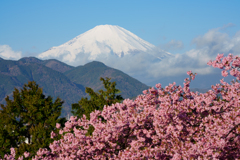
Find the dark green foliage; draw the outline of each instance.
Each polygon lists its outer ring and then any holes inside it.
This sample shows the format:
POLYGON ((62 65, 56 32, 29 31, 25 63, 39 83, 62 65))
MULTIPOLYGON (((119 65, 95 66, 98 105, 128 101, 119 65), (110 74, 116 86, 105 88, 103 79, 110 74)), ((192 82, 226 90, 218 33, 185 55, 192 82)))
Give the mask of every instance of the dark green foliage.
POLYGON ((56 123, 64 124, 67 120, 64 118, 60 118, 63 101, 59 98, 56 99, 54 103, 53 102, 52 97, 48 96, 46 99, 44 94, 43 96, 42 89, 33 81, 29 81, 29 83, 24 85, 23 89, 19 90, 15 88, 13 92, 13 100, 10 100, 9 97, 6 97, 6 106, 1 104, 0 117, 0 155, 3 159, 4 154, 10 153, 10 148, 13 147, 16 149, 16 158, 21 155, 26 151, 30 152, 31 156, 35 155, 37 150, 40 148, 49 148, 49 144, 54 141, 50 137, 51 131, 57 131, 56 127, 56 123), (24 143, 26 138, 28 139, 28 143, 24 143))
MULTIPOLYGON (((85 92, 89 94, 91 97, 89 101, 88 98, 82 98, 78 103, 72 104, 72 111, 71 111, 73 115, 79 117, 77 118, 82 118, 85 113, 87 119, 90 120, 90 113, 96 110, 98 110, 102 111, 104 106, 105 105, 109 106, 118 102, 119 103, 120 103, 124 100, 121 95, 117 95, 117 96, 114 94, 120 93, 120 90, 116 89, 115 90, 116 82, 108 82, 112 79, 107 77, 106 76, 106 80, 101 77, 100 80, 103 81, 104 86, 106 90, 107 91, 99 90, 99 93, 95 93, 93 90, 93 89, 86 87, 86 88, 85 92)), ((88 135, 92 135, 93 130, 95 129, 91 125, 88 131, 88 135)), ((101 117, 103 121, 105 120, 101 117)))

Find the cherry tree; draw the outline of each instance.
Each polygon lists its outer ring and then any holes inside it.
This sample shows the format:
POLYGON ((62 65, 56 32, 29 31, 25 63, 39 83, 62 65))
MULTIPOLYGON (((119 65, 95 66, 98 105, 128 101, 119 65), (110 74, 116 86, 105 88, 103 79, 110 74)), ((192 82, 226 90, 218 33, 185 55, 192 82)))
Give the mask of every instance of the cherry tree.
MULTIPOLYGON (((164 88, 161 88, 161 84, 156 84, 156 89, 152 88, 148 90, 144 90, 142 95, 139 95, 134 101, 127 99, 120 103, 112 104, 110 107, 105 105, 102 111, 95 110, 90 115, 89 121, 84 114, 80 120, 73 116, 65 124, 65 128, 60 128, 59 123, 55 126, 60 129, 59 134, 63 137, 59 140, 56 140, 49 146, 51 150, 44 148, 40 149, 33 159, 127 159, 225 159, 240 159, 240 83, 237 81, 240 77, 240 73, 236 68, 240 67, 239 57, 231 55, 223 59, 223 55, 218 55, 215 61, 209 61, 208 65, 224 69, 222 75, 227 77, 227 70, 231 70, 230 74, 238 78, 230 84, 221 79, 220 84, 212 85, 212 90, 202 94, 191 92, 189 87, 191 80, 194 80, 196 74, 189 71, 186 73, 191 77, 185 79, 184 87, 178 86, 174 83, 170 84, 164 88), (91 124, 95 129, 91 136, 86 135, 88 129, 91 124), (100 116, 107 121, 101 122, 100 116)), ((6 159, 11 158, 11 155, 6 155, 6 159)), ((58 135, 52 134, 52 138, 58 135)))

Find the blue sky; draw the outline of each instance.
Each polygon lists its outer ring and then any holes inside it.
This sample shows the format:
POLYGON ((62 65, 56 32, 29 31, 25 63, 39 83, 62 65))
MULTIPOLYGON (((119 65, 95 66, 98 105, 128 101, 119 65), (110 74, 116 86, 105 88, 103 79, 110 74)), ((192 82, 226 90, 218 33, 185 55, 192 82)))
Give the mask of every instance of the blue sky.
POLYGON ((109 1, 105 0, 101 1, 92 0, 88 1, 74 0, 69 1, 57 0, 53 0, 49 1, 45 0, 37 1, 25 0, 21 1, 17 0, 2 0, 0 3, 0 45, 9 45, 15 51, 22 51, 22 56, 35 55, 44 51, 53 46, 57 46, 64 43, 69 40, 86 31, 93 28, 97 25, 104 24, 118 25, 132 32, 147 41, 157 46, 162 46, 173 40, 182 42, 183 47, 179 49, 172 49, 166 48, 172 53, 183 53, 195 46, 190 42, 196 37, 204 34, 211 29, 222 27, 232 23, 231 27, 220 30, 232 36, 240 29, 239 11, 240 1, 236 0, 227 1, 223 0, 215 1, 209 1, 205 0, 201 1, 177 0, 173 1, 151 1, 133 0, 109 1))
MULTIPOLYGON (((101 0, 103 1, 91 0, 87 1, 83 0, 73 0, 69 1, 57 0, 43 0, 39 1, 21 0, 0 0, 0 58, 9 59, 3 54, 12 54, 12 59, 16 59, 27 56, 36 56, 54 46, 60 45, 98 25, 104 24, 117 25, 126 29, 143 39, 173 54, 177 54, 192 57, 198 53, 204 57, 203 48, 209 47, 207 51, 212 53, 212 57, 216 57, 217 52, 221 53, 226 52, 240 53, 239 41, 237 40, 240 36, 240 20, 239 18, 240 12, 239 8, 240 4, 240 0, 234 0, 228 1, 224 0, 212 1, 206 0, 196 1, 176 0, 168 1, 152 0, 148 1, 138 0, 123 0, 119 1, 101 0), (230 49, 223 48, 224 43, 230 46, 235 46, 230 49)), ((202 72, 195 67, 197 71, 202 72)))

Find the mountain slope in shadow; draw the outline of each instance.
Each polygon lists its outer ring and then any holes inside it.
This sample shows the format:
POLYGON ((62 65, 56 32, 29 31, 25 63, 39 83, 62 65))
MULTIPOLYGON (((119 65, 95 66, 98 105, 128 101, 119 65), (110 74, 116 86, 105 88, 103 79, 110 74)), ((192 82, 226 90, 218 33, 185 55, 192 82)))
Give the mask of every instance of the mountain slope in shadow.
POLYGON ((11 98, 15 86, 18 89, 22 88, 25 83, 28 83, 28 81, 34 81, 43 89, 43 93, 47 96, 51 96, 54 100, 59 97, 66 102, 63 105, 64 108, 63 111, 66 115, 70 111, 72 102, 76 102, 83 97, 87 96, 84 89, 85 87, 79 84, 75 84, 70 80, 63 74, 48 67, 42 64, 41 60, 36 59, 28 60, 21 60, 17 61, 1 60, 0 63, 0 103, 5 104, 5 98, 8 94, 11 98))
POLYGON ((119 89, 121 91, 120 95, 125 99, 130 98, 130 99, 139 95, 142 94, 142 91, 150 87, 129 76, 121 71, 111 68, 100 62, 95 61, 88 63, 83 66, 73 67, 54 59, 46 60, 41 60, 37 58, 33 57, 26 57, 16 61, 0 59, 0 103, 5 105, 5 97, 8 96, 12 97, 12 93, 14 90, 14 88, 20 89, 29 81, 34 81, 43 89, 43 93, 47 96, 51 96, 54 100, 59 97, 64 100, 62 117, 68 115, 66 114, 71 114, 71 104, 76 103, 83 97, 91 97, 85 93, 85 88, 88 87, 92 88, 96 93, 101 89, 106 90, 103 85, 103 81, 100 81, 100 77, 106 78, 107 77, 111 78, 111 82, 116 81, 116 89, 119 89))
POLYGON ((101 89, 106 90, 104 86, 100 80, 100 77, 104 77, 103 78, 107 77, 111 78, 110 82, 116 82, 116 88, 120 90, 121 92, 120 94, 124 99, 129 98, 135 97, 140 94, 142 94, 142 91, 150 88, 150 86, 148 86, 131 77, 120 70, 114 69, 105 65, 104 63, 96 61, 95 61, 88 63, 83 66, 79 66, 75 68, 64 73, 71 81, 78 84, 82 84, 84 86, 92 88, 95 92, 101 89))

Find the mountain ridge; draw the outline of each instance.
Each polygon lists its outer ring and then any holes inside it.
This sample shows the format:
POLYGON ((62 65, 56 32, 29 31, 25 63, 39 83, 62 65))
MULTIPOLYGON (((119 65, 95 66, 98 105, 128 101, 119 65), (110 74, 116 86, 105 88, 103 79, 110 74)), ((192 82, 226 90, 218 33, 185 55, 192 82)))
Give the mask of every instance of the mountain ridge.
MULTIPOLYGON (((60 69, 53 66, 45 66, 48 64, 49 60, 40 60, 34 57, 25 57, 17 61, 5 60, 1 60, 0 67, 0 103, 4 104, 4 99, 7 95, 11 97, 13 91, 15 87, 19 89, 23 87, 23 85, 29 81, 34 81, 43 89, 43 93, 47 96, 51 95, 54 99, 58 97, 65 101, 64 106, 63 112, 65 112, 60 116, 65 116, 70 113, 71 109, 71 104, 76 103, 83 97, 91 98, 85 92, 85 88, 88 87, 92 88, 96 92, 101 89, 105 90, 100 77, 107 77, 112 78, 110 82, 116 81, 116 88, 121 90, 121 94, 124 99, 129 98, 135 97, 140 94, 142 94, 142 91, 150 87, 134 79, 122 72, 118 70, 111 68, 107 66, 101 62, 95 61, 88 63, 83 66, 73 67, 69 70, 65 71, 57 71, 60 69), (75 78, 75 83, 70 77, 64 74, 70 73, 72 69, 76 75, 80 76, 83 82, 82 84, 79 80, 75 78), (83 77, 80 73, 91 73, 87 76, 83 77), (74 70, 75 68, 80 69, 79 71, 74 70), (130 81, 134 81, 134 83, 130 83, 130 81), (129 90, 125 89, 129 87, 129 90)), ((68 66, 68 65, 61 62, 59 65, 68 66)), ((59 62, 56 60, 50 60, 50 61, 59 62)))
POLYGON ((35 57, 24 57, 18 60, 19 63, 38 63, 46 66, 54 70, 58 71, 62 73, 67 71, 75 67, 66 64, 60 61, 55 59, 41 60, 35 57))
MULTIPOLYGON (((128 97, 135 97, 135 95, 142 94, 142 91, 151 87, 149 86, 146 87, 146 85, 133 78, 121 71, 107 66, 104 63, 100 62, 95 61, 88 63, 83 66, 79 66, 72 70, 65 72, 64 74, 75 83, 85 85, 83 86, 88 86, 94 90, 99 90, 104 88, 101 81, 99 81, 100 77, 107 77, 111 78, 110 82, 116 81, 116 87, 120 90, 122 94, 127 96, 128 97), (87 78, 87 77, 91 77, 92 78, 87 78), (90 76, 93 75, 95 76, 90 76)), ((125 98, 124 95, 123 98, 125 98)))

